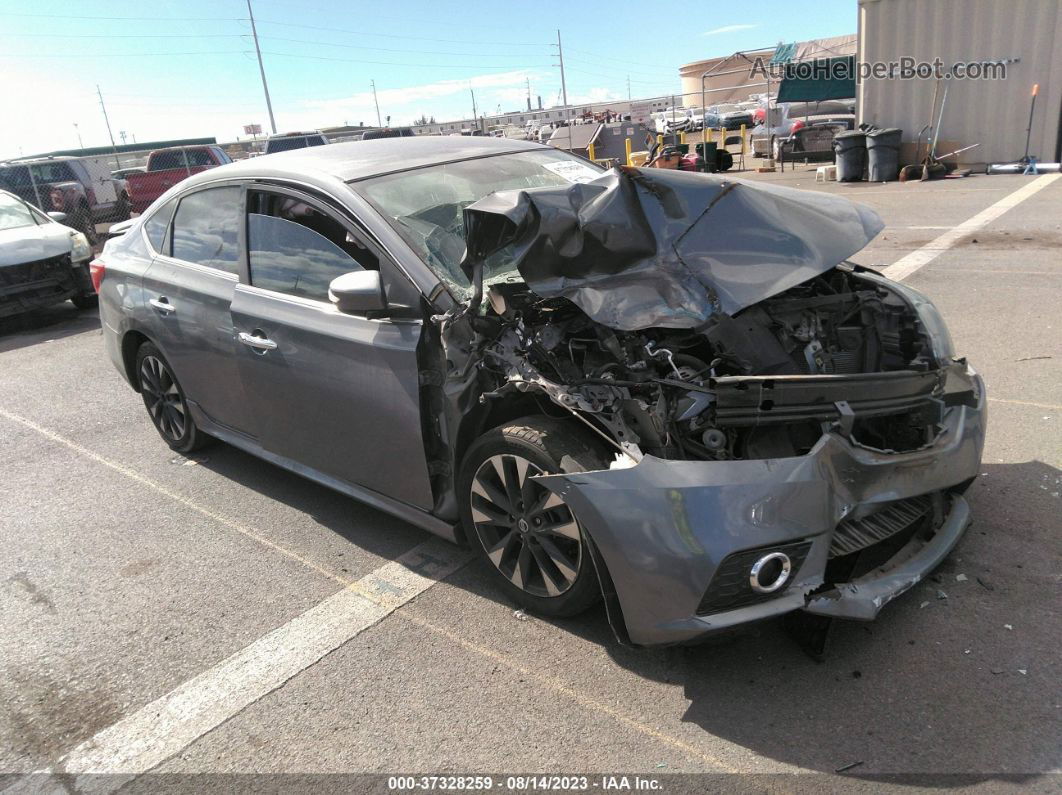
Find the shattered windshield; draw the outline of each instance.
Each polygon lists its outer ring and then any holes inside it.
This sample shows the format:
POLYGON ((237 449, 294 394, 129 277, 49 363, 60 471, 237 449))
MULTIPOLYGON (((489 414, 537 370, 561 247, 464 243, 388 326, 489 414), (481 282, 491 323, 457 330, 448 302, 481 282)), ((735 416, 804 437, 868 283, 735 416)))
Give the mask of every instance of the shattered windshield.
MULTIPOLYGON (((592 180, 600 176, 604 170, 567 152, 554 149, 541 149, 437 165, 374 178, 357 183, 355 187, 396 229, 403 238, 459 299, 467 298, 471 291, 470 282, 459 266, 465 251, 464 209, 484 197, 501 190, 559 187, 592 180)), ((510 251, 502 249, 485 260, 484 277, 485 283, 520 279, 510 251)))

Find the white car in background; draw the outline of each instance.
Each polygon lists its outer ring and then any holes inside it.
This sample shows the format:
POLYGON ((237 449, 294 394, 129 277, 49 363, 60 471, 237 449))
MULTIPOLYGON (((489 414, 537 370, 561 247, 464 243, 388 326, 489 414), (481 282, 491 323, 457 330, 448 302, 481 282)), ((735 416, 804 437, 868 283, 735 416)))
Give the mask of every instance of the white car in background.
POLYGON ((70 299, 79 308, 88 308, 96 305, 97 299, 89 268, 93 251, 85 234, 60 223, 66 218, 65 214, 57 212, 45 214, 12 193, 0 189, 0 319, 70 299))

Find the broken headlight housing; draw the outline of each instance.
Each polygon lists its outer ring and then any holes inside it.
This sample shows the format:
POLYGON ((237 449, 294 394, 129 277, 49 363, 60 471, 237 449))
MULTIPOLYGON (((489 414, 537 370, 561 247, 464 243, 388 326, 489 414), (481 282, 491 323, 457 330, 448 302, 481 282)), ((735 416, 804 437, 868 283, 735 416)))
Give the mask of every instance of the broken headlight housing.
POLYGON ((83 233, 76 231, 71 231, 70 235, 71 239, 71 258, 73 262, 78 263, 92 257, 92 248, 87 238, 83 233))

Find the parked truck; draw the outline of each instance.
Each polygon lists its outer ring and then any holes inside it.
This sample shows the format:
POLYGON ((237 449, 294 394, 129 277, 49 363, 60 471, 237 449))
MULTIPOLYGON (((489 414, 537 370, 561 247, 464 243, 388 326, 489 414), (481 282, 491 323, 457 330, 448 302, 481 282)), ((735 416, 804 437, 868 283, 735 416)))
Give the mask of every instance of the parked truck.
POLYGON ((51 157, 21 159, 0 163, 0 189, 5 189, 45 212, 61 212, 67 217, 65 223, 84 233, 91 243, 98 241, 95 226, 98 222, 126 220, 130 214, 130 196, 126 181, 112 176, 107 157, 83 157, 55 156, 51 157))
POLYGON ((201 146, 175 147, 156 150, 149 154, 145 172, 127 174, 133 212, 142 213, 161 195, 173 185, 192 175, 207 169, 232 162, 230 158, 219 145, 203 145, 201 146))

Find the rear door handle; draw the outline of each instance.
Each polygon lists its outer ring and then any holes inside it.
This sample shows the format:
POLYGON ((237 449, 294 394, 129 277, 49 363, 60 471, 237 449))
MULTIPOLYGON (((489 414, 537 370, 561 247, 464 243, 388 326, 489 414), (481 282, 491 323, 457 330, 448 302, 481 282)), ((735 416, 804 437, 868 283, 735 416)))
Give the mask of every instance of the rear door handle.
POLYGON ((148 301, 149 305, 166 315, 174 313, 176 309, 173 305, 169 303, 167 297, 161 296, 158 298, 153 298, 148 301))
POLYGON ((278 346, 276 342, 265 337, 239 331, 238 338, 241 343, 259 351, 268 351, 275 350, 278 346))

